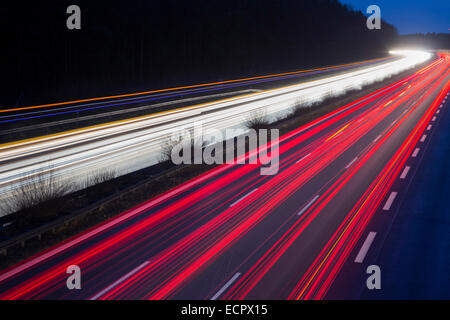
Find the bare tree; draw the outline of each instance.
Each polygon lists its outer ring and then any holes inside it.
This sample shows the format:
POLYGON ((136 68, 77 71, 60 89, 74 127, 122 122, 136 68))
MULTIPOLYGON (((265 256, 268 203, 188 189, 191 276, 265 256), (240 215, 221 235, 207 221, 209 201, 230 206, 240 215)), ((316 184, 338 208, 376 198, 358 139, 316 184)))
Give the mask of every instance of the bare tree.
POLYGON ((299 117, 308 113, 313 109, 320 105, 319 101, 313 102, 307 102, 303 99, 298 99, 293 105, 289 117, 299 117))
POLYGON ((166 162, 171 160, 171 156, 173 148, 177 146, 180 142, 181 141, 181 137, 177 138, 179 139, 172 140, 169 138, 161 144, 161 152, 159 162, 162 163, 166 162))
POLYGON ((29 175, 31 177, 22 182, 17 186, 11 187, 10 196, 6 198, 2 205, 3 211, 11 213, 18 213, 18 218, 16 222, 19 224, 26 225, 34 221, 38 221, 47 219, 56 216, 60 211, 64 209, 65 204, 63 200, 63 196, 75 190, 75 185, 72 181, 63 180, 56 175, 53 169, 49 170, 41 169, 29 175))
POLYGON ((245 124, 248 129, 252 129, 257 131, 260 129, 266 129, 269 127, 270 123, 266 115, 266 111, 262 109, 258 109, 253 111, 252 111, 245 124))
POLYGON ((291 114, 290 112, 289 116, 294 116, 294 117, 302 115, 308 111, 310 109, 307 103, 305 103, 304 99, 300 98, 293 103, 291 110, 291 114))
POLYGON ((84 184, 84 188, 88 188, 88 187, 100 184, 111 180, 117 177, 117 171, 114 169, 101 169, 93 171, 89 174, 89 175, 84 184))

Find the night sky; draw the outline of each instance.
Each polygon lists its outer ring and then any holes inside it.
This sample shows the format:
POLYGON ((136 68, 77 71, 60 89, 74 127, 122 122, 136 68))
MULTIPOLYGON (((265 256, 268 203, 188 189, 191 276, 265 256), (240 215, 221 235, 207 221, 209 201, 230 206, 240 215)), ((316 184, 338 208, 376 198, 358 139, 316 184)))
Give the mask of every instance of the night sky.
POLYGON ((341 0, 342 3, 351 5, 355 9, 359 9, 365 13, 368 6, 373 4, 378 5, 381 9, 381 15, 384 20, 396 26, 400 34, 436 32, 450 32, 450 0, 341 0))

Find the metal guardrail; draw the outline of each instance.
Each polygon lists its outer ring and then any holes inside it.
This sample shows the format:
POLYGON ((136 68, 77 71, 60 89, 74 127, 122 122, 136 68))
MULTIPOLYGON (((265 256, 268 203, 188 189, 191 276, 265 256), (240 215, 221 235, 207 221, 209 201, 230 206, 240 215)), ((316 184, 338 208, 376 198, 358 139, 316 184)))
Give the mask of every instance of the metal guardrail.
POLYGON ((11 247, 19 245, 24 248, 26 241, 36 238, 41 240, 43 233, 56 232, 57 228, 68 225, 72 222, 85 217, 92 213, 93 211, 98 210, 116 201, 137 190, 146 186, 150 183, 154 182, 162 178, 166 175, 173 173, 185 167, 185 165, 181 165, 162 172, 154 176, 148 178, 135 185, 131 186, 108 197, 92 204, 85 208, 76 211, 71 214, 62 217, 54 221, 53 221, 7 240, 0 243, 0 254, 7 257, 8 251, 11 247))

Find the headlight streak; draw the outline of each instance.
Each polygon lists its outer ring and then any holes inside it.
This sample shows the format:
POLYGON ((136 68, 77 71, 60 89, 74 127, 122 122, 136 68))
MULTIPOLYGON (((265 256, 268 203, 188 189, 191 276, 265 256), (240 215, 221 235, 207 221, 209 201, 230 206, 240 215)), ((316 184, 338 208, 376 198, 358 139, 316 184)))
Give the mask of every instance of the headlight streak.
MULTIPOLYGON (((160 100, 163 99, 171 99, 192 94, 206 93, 214 91, 241 87, 246 86, 287 79, 330 72, 334 71, 345 70, 351 68, 364 66, 386 60, 382 58, 360 63, 334 67, 308 70, 298 72, 288 76, 282 76, 276 75, 264 77, 262 78, 273 77, 265 80, 254 81, 238 80, 232 82, 239 82, 239 84, 233 85, 221 85, 208 89, 198 90, 200 89, 194 89, 179 91, 175 94, 154 94, 135 97, 123 99, 119 99, 112 101, 115 103, 103 102, 98 102, 79 105, 75 105, 67 107, 60 107, 56 109, 47 109, 47 105, 31 107, 24 107, 33 109, 37 108, 46 110, 25 113, 2 116, 0 116, 0 119, 4 119, 22 116, 26 116, 20 118, 8 120, 0 120, 0 124, 5 123, 42 118, 67 114, 76 113, 93 110, 122 106, 133 104, 160 100), (70 111, 61 111, 64 110, 69 110, 82 107, 94 106, 95 105, 100 105, 100 106, 74 110, 70 111), (51 114, 46 114, 38 116, 30 116, 34 114, 47 113, 49 112, 54 112, 51 114)), ((25 109, 19 108, 14 109, 0 110, 0 113, 19 111, 25 109)), ((170 92, 178 88, 164 90, 170 92)), ((61 104, 71 104, 71 102, 61 104)), ((105 98, 109 99, 110 97, 105 98)))

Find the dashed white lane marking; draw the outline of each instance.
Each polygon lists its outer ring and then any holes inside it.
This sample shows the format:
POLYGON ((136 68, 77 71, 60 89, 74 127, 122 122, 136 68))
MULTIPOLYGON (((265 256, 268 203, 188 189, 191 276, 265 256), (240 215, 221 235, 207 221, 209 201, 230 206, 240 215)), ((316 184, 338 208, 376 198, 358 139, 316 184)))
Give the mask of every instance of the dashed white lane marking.
POLYGON ((359 157, 355 157, 345 168, 348 169, 358 158, 359 157))
POLYGON ((263 175, 273 175, 277 173, 279 169, 277 166, 272 167, 274 168, 270 168, 270 167, 265 170, 264 170, 260 173, 263 175))
POLYGON ((428 135, 424 134, 421 139, 420 141, 423 142, 426 140, 427 136, 428 135))
POLYGON ((319 197, 319 195, 316 195, 310 202, 297 213, 298 216, 302 215, 319 197))
POLYGON ((209 300, 215 300, 221 296, 225 290, 227 290, 231 285, 241 274, 240 272, 237 272, 217 293, 209 300))
POLYGON ((440 110, 438 110, 437 109, 436 114, 439 114, 440 112, 440 110))
POLYGON ((381 137, 381 134, 377 136, 376 139, 375 138, 373 142, 377 142, 381 137))
POLYGON ((435 121, 436 120, 436 116, 435 115, 432 119, 432 121, 435 121))
POLYGON ((258 188, 253 189, 251 192, 250 192, 245 195, 237 200, 238 201, 233 202, 229 207, 233 207, 235 205, 249 196, 256 191, 257 191, 258 188))
POLYGON ((410 169, 410 166, 406 166, 403 171, 400 177, 400 179, 405 179, 410 169))
POLYGON ((391 193, 385 204, 383 208, 384 212, 385 211, 391 210, 390 209, 398 193, 396 192, 391 192, 391 193))
POLYGON ((432 127, 431 123, 427 128, 428 131, 430 131, 432 127))
POLYGON ((354 261, 356 263, 362 263, 376 235, 376 232, 370 232, 367 237, 359 251, 354 261))
POLYGON ((295 162, 298 163, 305 159, 311 155, 311 153, 308 153, 308 154, 304 156, 300 159, 297 161, 295 162))
POLYGON ((125 275, 120 278, 109 286, 107 287, 103 290, 98 293, 94 296, 89 299, 91 300, 95 300, 102 296, 111 290, 130 277, 136 273, 148 264, 149 264, 149 261, 146 261, 125 275))
POLYGON ((413 158, 417 157, 418 153, 420 152, 420 148, 416 148, 413 153, 412 156, 413 158))

